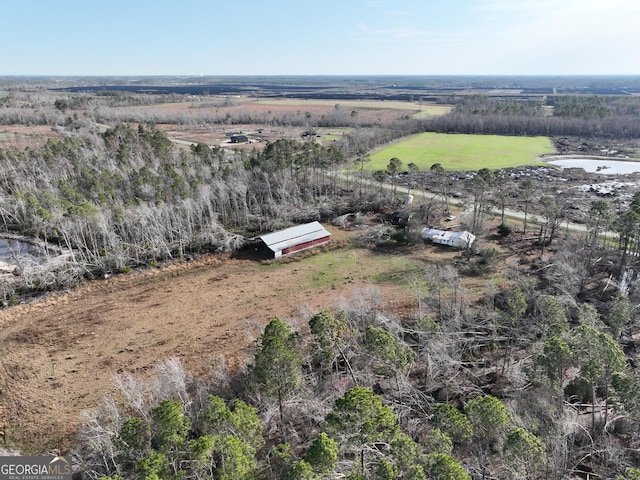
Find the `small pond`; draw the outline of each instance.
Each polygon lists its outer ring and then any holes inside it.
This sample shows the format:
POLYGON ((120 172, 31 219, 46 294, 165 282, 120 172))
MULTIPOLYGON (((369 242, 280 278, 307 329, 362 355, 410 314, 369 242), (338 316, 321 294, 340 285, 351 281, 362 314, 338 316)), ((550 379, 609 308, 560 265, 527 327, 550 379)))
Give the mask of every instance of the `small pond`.
POLYGON ((633 173, 640 172, 640 162, 632 161, 601 160, 597 159, 581 159, 578 158, 574 159, 552 160, 547 163, 558 166, 562 168, 580 168, 589 173, 597 173, 607 175, 629 174, 633 173))

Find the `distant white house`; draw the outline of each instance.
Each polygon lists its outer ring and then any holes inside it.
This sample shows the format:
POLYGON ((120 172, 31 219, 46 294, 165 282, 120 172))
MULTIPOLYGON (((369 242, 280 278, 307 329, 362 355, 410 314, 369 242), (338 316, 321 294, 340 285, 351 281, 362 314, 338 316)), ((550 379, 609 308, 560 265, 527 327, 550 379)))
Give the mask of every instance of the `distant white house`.
POLYGON ((428 240, 434 243, 450 246, 456 248, 470 248, 476 238, 476 236, 467 231, 456 232, 439 230, 430 228, 424 228, 421 233, 421 238, 424 240, 428 240))

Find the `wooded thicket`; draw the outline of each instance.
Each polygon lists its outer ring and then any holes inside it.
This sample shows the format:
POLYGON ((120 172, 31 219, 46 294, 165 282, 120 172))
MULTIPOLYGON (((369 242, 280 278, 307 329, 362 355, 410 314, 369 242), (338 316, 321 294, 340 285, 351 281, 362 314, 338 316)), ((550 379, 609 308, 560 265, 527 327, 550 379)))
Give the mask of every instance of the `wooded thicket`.
POLYGON ((75 456, 87 478, 207 478, 308 479, 331 478, 374 479, 576 478, 588 472, 620 480, 636 478, 638 416, 639 374, 626 363, 624 352, 615 337, 635 329, 628 298, 616 297, 601 315, 592 305, 540 291, 530 278, 523 278, 510 289, 487 294, 483 308, 469 304, 468 295, 454 266, 427 266, 417 312, 400 317, 380 309, 375 290, 342 300, 344 308, 336 313, 321 311, 307 319, 312 338, 306 339, 280 319, 271 320, 258 340, 253 360, 243 373, 228 372, 221 357, 208 378, 192 378, 175 358, 158 363, 153 380, 143 381, 128 374, 117 376, 117 396, 107 398, 84 419, 75 456))

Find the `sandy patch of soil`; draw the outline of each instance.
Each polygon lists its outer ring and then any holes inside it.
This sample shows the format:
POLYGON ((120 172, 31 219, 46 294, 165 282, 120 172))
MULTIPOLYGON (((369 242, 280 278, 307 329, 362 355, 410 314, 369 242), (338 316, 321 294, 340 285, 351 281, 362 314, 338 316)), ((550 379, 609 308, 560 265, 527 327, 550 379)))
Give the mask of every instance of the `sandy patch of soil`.
MULTIPOLYGON (((314 268, 313 262, 301 261, 273 268, 248 260, 224 257, 206 257, 202 259, 145 272, 134 272, 87 284, 74 290, 0 312, 0 426, 9 445, 19 442, 29 454, 52 449, 67 451, 71 446, 82 410, 95 407, 98 400, 112 389, 114 375, 121 371, 144 375, 159 360, 177 356, 194 374, 206 374, 212 362, 223 355, 229 367, 237 367, 245 361, 267 322, 276 317, 292 322, 295 329, 304 331, 310 313, 334 308, 336 300, 355 293, 363 282, 343 280, 339 289, 331 285, 310 287, 308 279, 314 268)), ((366 250, 353 250, 353 255, 367 255, 366 250)))

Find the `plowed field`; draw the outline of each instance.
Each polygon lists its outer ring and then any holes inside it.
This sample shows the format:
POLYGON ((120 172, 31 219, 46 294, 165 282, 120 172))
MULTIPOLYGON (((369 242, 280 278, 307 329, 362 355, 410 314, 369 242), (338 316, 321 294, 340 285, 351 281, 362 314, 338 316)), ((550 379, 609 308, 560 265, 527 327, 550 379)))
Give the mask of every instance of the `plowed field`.
POLYGON ((297 330, 304 331, 311 314, 323 309, 334 309, 337 300, 356 294, 364 285, 374 283, 383 291, 380 298, 393 298, 395 302, 410 302, 411 291, 400 286, 399 280, 407 269, 420 269, 425 253, 424 247, 416 247, 413 264, 397 259, 386 259, 365 249, 343 248, 319 253, 290 263, 266 265, 250 260, 224 257, 209 257, 143 272, 134 272, 87 284, 74 290, 0 311, 0 427, 4 427, 6 445, 19 445, 25 454, 56 450, 64 452, 71 448, 82 410, 94 407, 99 399, 112 389, 114 374, 127 371, 144 376, 157 361, 171 357, 178 357, 192 373, 205 375, 211 363, 222 355, 233 369, 245 361, 267 322, 275 317, 288 321, 297 330))

